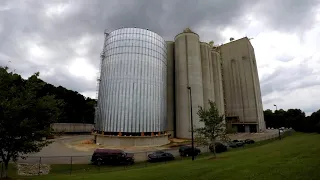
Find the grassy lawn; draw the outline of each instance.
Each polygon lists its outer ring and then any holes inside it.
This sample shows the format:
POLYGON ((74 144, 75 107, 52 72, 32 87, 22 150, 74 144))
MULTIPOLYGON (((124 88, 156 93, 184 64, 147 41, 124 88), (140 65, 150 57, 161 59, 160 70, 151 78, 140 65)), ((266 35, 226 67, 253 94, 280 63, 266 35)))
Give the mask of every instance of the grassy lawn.
POLYGON ((76 165, 72 175, 61 174, 64 168, 63 166, 54 167, 51 175, 32 177, 31 179, 39 180, 44 179, 48 180, 53 179, 57 179, 62 180, 66 179, 70 180, 77 179, 111 179, 115 180, 120 179, 140 180, 161 179, 193 179, 215 179, 219 180, 228 179, 232 180, 245 179, 259 180, 262 179, 282 180, 286 179, 291 180, 299 179, 304 180, 320 180, 320 134, 307 134, 295 133, 294 135, 286 138, 269 143, 265 143, 259 146, 253 146, 250 148, 241 149, 219 154, 217 159, 212 159, 208 156, 196 159, 196 161, 186 160, 172 162, 165 164, 147 164, 143 163, 135 166, 148 166, 143 168, 136 168, 132 167, 125 170, 121 167, 111 169, 106 167, 89 171, 80 170, 88 167, 85 165, 76 165))

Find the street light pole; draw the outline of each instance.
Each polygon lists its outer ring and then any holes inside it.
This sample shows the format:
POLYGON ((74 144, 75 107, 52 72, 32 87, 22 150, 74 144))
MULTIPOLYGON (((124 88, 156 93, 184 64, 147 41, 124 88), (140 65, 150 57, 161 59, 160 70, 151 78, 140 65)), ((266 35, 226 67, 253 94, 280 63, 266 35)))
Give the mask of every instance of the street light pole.
POLYGON ((194 137, 193 133, 194 135, 193 130, 193 121, 192 106, 192 98, 191 91, 191 87, 188 86, 187 89, 189 90, 190 102, 190 108, 191 114, 190 112, 191 116, 191 131, 192 145, 192 161, 194 161, 194 153, 195 155, 194 150, 194 137))
POLYGON ((276 106, 276 112, 277 110, 277 105, 274 104, 275 108, 276 106))
MULTIPOLYGON (((281 134, 280 130, 281 128, 279 126, 278 130, 279 136, 279 140, 281 140, 281 134)), ((276 112, 277 110, 277 105, 274 104, 275 108, 276 106, 276 112)))

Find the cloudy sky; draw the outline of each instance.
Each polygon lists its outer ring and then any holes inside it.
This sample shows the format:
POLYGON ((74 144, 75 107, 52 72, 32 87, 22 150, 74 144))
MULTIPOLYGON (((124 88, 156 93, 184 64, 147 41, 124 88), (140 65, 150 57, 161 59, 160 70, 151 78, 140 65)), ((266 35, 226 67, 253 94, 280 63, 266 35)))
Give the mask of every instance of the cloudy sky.
POLYGON ((152 30, 162 36, 167 40, 172 40, 174 36, 188 26, 201 36, 201 41, 209 41, 214 40, 216 44, 226 43, 231 36, 236 39, 246 36, 253 38, 251 41, 255 49, 258 66, 264 105, 264 109, 274 109, 273 104, 277 104, 279 109, 300 108, 308 114, 320 108, 320 51, 316 48, 320 47, 320 0, 179 0, 25 0, 0 0, 0 66, 8 65, 12 69, 26 77, 38 71, 44 80, 55 85, 60 85, 79 92, 87 96, 95 97, 96 84, 99 62, 99 55, 102 49, 104 29, 112 30, 121 27, 131 27, 135 26, 152 30))

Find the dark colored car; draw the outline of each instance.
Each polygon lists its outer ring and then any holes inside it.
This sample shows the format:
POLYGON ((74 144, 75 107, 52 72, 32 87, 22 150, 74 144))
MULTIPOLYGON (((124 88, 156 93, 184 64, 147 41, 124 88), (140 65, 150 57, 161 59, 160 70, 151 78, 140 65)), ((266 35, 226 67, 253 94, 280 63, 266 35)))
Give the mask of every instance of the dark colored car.
MULTIPOLYGON (((215 146, 216 153, 219 153, 224 152, 228 150, 227 146, 222 143, 218 142, 217 143, 216 141, 215 146)), ((214 152, 213 145, 210 145, 209 148, 211 152, 214 152)))
POLYGON ((96 165, 109 164, 115 165, 116 164, 124 164, 129 165, 134 163, 134 154, 132 153, 127 153, 121 150, 113 149, 96 149, 93 154, 92 157, 91 162, 96 165))
POLYGON ((165 152, 161 151, 156 151, 158 152, 155 152, 151 154, 148 155, 148 161, 150 162, 154 162, 167 161, 174 160, 174 156, 170 153, 165 152))
POLYGON ((233 141, 236 145, 238 147, 243 147, 245 144, 245 142, 241 140, 233 140, 233 141))
POLYGON ((255 141, 250 139, 246 139, 245 142, 247 144, 254 144, 255 142, 255 141))
POLYGON ((237 148, 238 147, 236 142, 233 142, 231 141, 226 144, 231 148, 237 148))
POLYGON ((201 150, 200 149, 195 147, 194 150, 195 151, 192 151, 192 147, 190 146, 181 146, 179 149, 180 156, 192 156, 192 152, 194 152, 195 157, 196 156, 200 154, 201 152, 201 150))

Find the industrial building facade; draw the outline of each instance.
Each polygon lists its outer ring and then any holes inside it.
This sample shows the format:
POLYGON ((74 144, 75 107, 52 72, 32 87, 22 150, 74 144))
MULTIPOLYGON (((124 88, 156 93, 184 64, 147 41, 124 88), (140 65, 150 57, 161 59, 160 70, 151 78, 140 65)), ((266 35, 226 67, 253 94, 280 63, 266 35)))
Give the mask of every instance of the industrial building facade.
POLYGON ((199 35, 188 29, 177 35, 173 41, 165 41, 162 37, 151 31, 138 28, 122 28, 106 34, 103 53, 101 55, 101 73, 99 81, 99 88, 95 122, 95 129, 103 134, 123 136, 158 136, 170 134, 178 138, 191 138, 191 118, 190 107, 192 105, 193 125, 197 127, 202 126, 197 115, 198 105, 208 109, 208 100, 214 101, 221 115, 225 115, 226 123, 229 128, 235 128, 239 132, 259 132, 265 130, 265 126, 258 73, 254 51, 249 39, 245 37, 219 46, 213 46, 199 40, 199 35), (187 87, 191 87, 191 96, 189 95, 190 91, 187 87), (189 102, 192 97, 192 104, 189 102))

